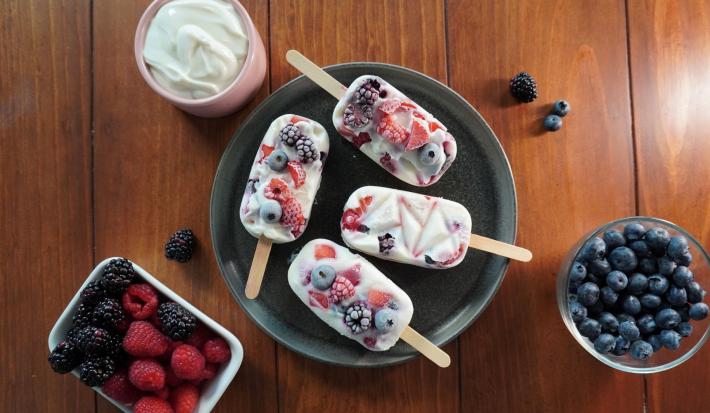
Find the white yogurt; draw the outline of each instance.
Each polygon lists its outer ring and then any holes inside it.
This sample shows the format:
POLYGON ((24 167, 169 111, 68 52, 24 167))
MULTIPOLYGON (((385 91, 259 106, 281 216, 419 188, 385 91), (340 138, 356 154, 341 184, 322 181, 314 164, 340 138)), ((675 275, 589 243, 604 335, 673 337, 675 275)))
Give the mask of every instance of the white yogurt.
POLYGON ((161 7, 151 22, 147 32, 143 52, 143 56, 157 82, 165 89, 178 96, 190 99, 201 99, 216 95, 224 90, 234 81, 244 65, 249 45, 249 41, 243 22, 230 2, 219 0, 172 0, 161 7))

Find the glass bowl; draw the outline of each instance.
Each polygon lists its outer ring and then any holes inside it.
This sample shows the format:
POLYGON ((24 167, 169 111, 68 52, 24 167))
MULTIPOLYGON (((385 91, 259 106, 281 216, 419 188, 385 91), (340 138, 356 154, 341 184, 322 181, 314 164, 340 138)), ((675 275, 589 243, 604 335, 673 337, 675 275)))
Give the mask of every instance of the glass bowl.
POLYGON ((654 227, 661 227, 667 230, 671 236, 682 235, 688 240, 688 244, 693 260, 689 267, 693 273, 695 279, 706 291, 710 289, 710 257, 698 241, 682 228, 670 222, 656 218, 648 217, 627 217, 610 222, 592 231, 580 239, 563 259, 557 278, 557 300, 560 313, 565 324, 572 335, 583 348, 602 363, 621 371, 639 374, 647 374, 661 372, 672 368, 684 362, 694 355, 705 343, 710 335, 710 317, 700 321, 690 320, 693 330, 691 335, 682 339, 680 347, 675 350, 661 349, 646 360, 636 360, 628 354, 617 356, 610 354, 603 354, 596 351, 592 342, 580 334, 569 312, 569 294, 570 274, 574 261, 583 245, 588 241, 597 236, 601 237, 605 231, 612 229, 623 231, 624 226, 631 223, 641 223, 647 230, 654 227))

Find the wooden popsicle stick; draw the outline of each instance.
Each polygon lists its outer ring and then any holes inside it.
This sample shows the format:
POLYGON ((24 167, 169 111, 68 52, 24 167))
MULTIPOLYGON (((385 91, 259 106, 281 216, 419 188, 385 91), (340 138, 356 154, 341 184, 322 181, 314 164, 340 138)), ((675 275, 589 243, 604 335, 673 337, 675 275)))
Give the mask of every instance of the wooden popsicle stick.
POLYGON ((324 71, 322 69, 299 52, 295 50, 288 50, 286 54, 286 60, 303 74, 319 86, 339 100, 345 95, 347 88, 334 78, 324 71))
POLYGON ((408 325, 403 331, 400 338, 413 347, 427 358, 440 367, 445 368, 450 365, 451 360, 449 355, 413 329, 408 325))
POLYGON ((532 259, 533 255, 529 250, 517 246, 474 234, 472 234, 469 243, 469 248, 477 249, 519 261, 528 262, 532 259))
POLYGON ((245 294, 247 298, 254 299, 258 296, 262 283, 272 244, 272 240, 263 236, 259 237, 245 288, 245 294))

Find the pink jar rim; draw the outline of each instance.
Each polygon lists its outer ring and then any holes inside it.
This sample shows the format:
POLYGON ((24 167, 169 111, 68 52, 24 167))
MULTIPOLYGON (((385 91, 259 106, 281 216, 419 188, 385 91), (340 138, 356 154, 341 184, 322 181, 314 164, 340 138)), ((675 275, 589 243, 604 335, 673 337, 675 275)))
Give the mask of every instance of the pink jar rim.
POLYGON ((148 29, 154 17, 162 6, 173 0, 153 0, 151 4, 147 7, 140 19, 136 30, 134 42, 134 52, 136 61, 139 71, 144 79, 155 92, 164 98, 179 105, 186 106, 203 106, 218 101, 234 89, 238 87, 248 70, 247 69, 255 63, 256 55, 255 51, 256 43, 255 39, 259 38, 256 28, 249 14, 240 2, 236 0, 225 0, 233 5, 235 10, 245 24, 249 43, 247 54, 244 64, 237 76, 226 88, 215 95, 199 99, 190 99, 175 95, 163 87, 156 81, 143 57, 143 50, 148 29))

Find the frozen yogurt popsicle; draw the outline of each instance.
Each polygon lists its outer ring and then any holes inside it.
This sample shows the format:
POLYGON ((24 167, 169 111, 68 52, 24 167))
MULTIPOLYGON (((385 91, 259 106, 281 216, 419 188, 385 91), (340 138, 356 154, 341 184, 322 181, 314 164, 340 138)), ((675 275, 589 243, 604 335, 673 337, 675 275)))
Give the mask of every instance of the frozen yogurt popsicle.
POLYGON ((341 230, 342 238, 349 247, 383 259, 435 269, 444 269, 456 266, 464 259, 468 248, 474 248, 522 261, 529 261, 533 255, 526 249, 471 233, 472 221, 468 210, 461 204, 442 198, 376 186, 365 186, 354 191, 346 202, 341 221, 341 230))
POLYGON ((240 218, 246 230, 259 239, 244 293, 249 298, 255 298, 258 294, 272 242, 277 243, 285 243, 297 239, 304 231, 308 223, 314 198, 320 184, 323 165, 329 149, 329 138, 323 126, 312 120, 297 115, 287 114, 279 117, 272 122, 257 151, 240 207, 240 218))
POLYGON ((370 158, 399 179, 416 186, 427 186, 437 182, 455 159, 457 150, 456 141, 443 124, 431 114, 383 79, 372 75, 365 75, 354 80, 343 97, 338 102, 333 113, 333 122, 338 132, 370 158))
POLYGON ((276 243, 283 243, 295 240, 302 234, 308 223, 314 198, 321 182, 321 175, 324 161, 329 149, 329 138, 323 126, 312 120, 295 115, 287 114, 279 117, 272 122, 259 147, 251 170, 240 208, 240 218, 247 231, 256 238, 264 236, 276 243))
POLYGON ((341 223, 342 238, 349 247, 385 259, 429 268, 440 269, 448 268, 458 265, 464 258, 469 246, 472 222, 468 210, 460 204, 449 200, 388 188, 373 186, 366 186, 358 189, 351 194, 345 205, 341 223))

